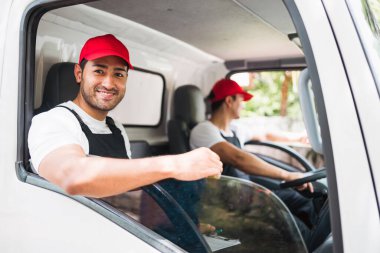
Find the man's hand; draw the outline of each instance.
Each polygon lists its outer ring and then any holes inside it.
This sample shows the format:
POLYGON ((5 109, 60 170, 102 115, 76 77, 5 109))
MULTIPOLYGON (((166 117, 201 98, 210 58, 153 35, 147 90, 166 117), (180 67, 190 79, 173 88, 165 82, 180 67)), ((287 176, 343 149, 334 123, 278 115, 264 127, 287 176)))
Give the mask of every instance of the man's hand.
POLYGON ((310 144, 309 138, 306 136, 302 136, 298 138, 298 142, 302 143, 303 144, 310 144))
POLYGON ((198 226, 198 228, 201 234, 210 234, 214 232, 215 232, 216 228, 213 226, 209 224, 204 223, 200 223, 198 226))
MULTIPOLYGON (((302 178, 304 177, 303 173, 299 172, 289 172, 287 178, 286 176, 285 181, 292 181, 297 179, 302 178)), ((300 186, 296 187, 297 190, 302 191, 308 189, 309 189, 310 192, 314 192, 313 187, 311 183, 311 182, 307 183, 306 183, 300 186)))
POLYGON ((204 178, 211 176, 219 177, 223 170, 223 166, 218 155, 209 149, 207 148, 199 148, 189 152, 182 154, 176 156, 175 163, 172 167, 175 169, 174 174, 174 178, 180 180, 185 181, 189 181, 196 180, 204 178))

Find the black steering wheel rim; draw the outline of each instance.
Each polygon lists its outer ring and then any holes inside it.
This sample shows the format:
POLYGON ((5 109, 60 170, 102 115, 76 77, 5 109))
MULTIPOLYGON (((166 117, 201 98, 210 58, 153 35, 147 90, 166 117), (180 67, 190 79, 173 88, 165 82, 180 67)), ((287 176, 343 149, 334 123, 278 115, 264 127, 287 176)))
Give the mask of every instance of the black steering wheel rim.
POLYGON ((286 153, 299 162, 305 169, 305 171, 309 172, 310 171, 316 171, 315 167, 305 158, 298 153, 293 149, 285 145, 282 145, 277 143, 265 141, 254 141, 252 140, 247 142, 246 141, 245 145, 252 145, 265 146, 273 148, 278 149, 286 153))
POLYGON ((302 185, 306 183, 312 182, 323 178, 326 178, 327 174, 326 172, 326 168, 322 168, 317 170, 304 173, 304 177, 295 180, 289 181, 282 181, 280 184, 280 188, 284 188, 301 186, 302 185))

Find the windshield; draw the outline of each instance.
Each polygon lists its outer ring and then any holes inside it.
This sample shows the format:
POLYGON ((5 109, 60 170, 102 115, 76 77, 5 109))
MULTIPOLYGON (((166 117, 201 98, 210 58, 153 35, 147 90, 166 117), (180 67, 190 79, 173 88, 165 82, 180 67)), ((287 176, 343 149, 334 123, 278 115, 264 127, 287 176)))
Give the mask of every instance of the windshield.
POLYGON ((353 0, 351 1, 347 1, 350 11, 356 26, 368 60, 377 85, 377 89, 380 96, 380 70, 378 67, 380 64, 380 2, 376 0, 363 0, 361 1, 353 0))

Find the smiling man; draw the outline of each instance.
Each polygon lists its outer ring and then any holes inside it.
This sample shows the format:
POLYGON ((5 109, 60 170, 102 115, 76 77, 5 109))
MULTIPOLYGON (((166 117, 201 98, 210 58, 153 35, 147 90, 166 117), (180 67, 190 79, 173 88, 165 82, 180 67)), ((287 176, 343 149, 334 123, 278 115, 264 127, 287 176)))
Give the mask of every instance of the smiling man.
POLYGON ((108 34, 89 39, 82 48, 79 59, 79 64, 75 65, 74 74, 80 90, 75 100, 63 103, 48 111, 34 117, 29 133, 28 143, 33 166, 38 174, 56 184, 70 194, 97 197, 102 197, 114 195, 168 178, 174 178, 180 180, 195 180, 210 176, 219 175, 222 171, 222 165, 218 156, 209 149, 203 148, 181 155, 129 160, 131 156, 129 140, 124 128, 121 124, 106 115, 124 98, 129 69, 134 69, 130 62, 128 49, 117 39, 112 35, 108 34))

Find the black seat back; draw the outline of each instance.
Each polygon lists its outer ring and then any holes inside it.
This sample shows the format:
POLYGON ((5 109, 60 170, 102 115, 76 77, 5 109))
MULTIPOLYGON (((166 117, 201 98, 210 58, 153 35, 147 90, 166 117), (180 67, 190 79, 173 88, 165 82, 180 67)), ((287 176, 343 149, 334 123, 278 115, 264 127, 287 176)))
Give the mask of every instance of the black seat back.
POLYGON ((189 140, 190 130, 197 124, 205 120, 205 110, 206 110, 203 96, 200 90, 197 86, 193 85, 185 85, 176 89, 174 94, 173 103, 173 115, 172 119, 168 123, 168 129, 169 147, 170 153, 174 154, 178 154, 186 152, 190 150, 189 144, 189 140))
POLYGON ((42 112, 47 111, 59 104, 75 98, 79 91, 79 86, 75 79, 74 73, 74 69, 75 63, 67 62, 63 62, 54 64, 49 70, 46 79, 44 90, 42 103, 40 108, 36 110, 34 114, 37 114, 42 112))
POLYGON ((132 140, 134 141, 130 141, 130 147, 133 159, 140 158, 151 157, 152 155, 150 146, 148 142, 144 140, 132 140))

